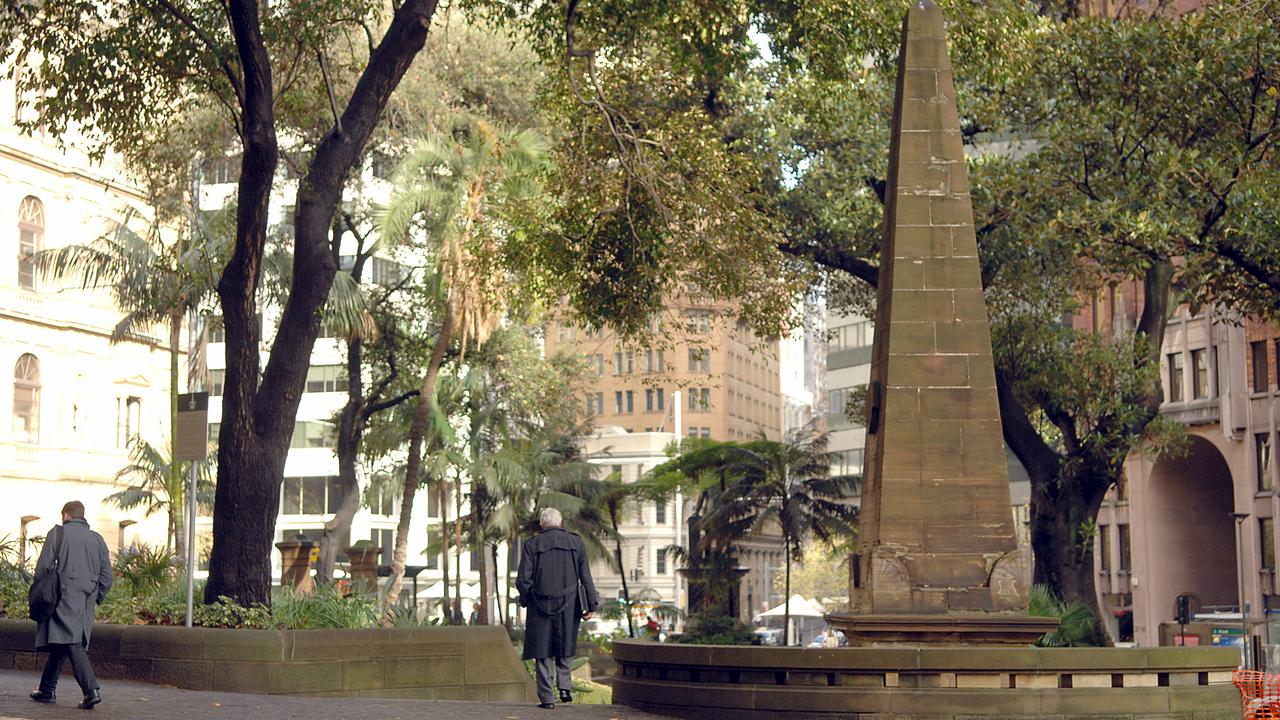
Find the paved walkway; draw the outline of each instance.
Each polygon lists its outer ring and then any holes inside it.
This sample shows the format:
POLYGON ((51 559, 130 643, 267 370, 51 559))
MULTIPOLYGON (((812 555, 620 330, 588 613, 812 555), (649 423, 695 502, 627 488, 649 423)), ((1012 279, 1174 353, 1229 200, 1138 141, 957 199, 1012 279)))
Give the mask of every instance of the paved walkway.
POLYGON ((435 701, 313 698, 272 696, 184 690, 113 680, 103 680, 103 703, 91 713, 75 709, 81 695, 72 678, 65 677, 60 680, 59 705, 42 705, 31 702, 27 695, 38 684, 38 674, 14 671, 0 671, 0 720, 40 720, 55 718, 72 718, 100 720, 328 720, 415 720, 419 718, 446 720, 666 720, 656 716, 613 705, 559 705, 553 712, 529 705, 435 701))

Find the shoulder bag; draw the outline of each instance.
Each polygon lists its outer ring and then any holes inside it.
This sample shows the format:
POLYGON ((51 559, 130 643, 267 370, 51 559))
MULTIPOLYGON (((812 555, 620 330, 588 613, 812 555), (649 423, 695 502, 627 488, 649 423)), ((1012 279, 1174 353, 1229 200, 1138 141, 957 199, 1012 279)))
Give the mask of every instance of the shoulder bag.
POLYGON ((60 601, 61 592, 60 583, 60 552, 64 529, 60 526, 55 529, 56 537, 52 567, 49 571, 36 578, 31 587, 28 595, 29 617, 39 623, 45 622, 52 617, 60 601))

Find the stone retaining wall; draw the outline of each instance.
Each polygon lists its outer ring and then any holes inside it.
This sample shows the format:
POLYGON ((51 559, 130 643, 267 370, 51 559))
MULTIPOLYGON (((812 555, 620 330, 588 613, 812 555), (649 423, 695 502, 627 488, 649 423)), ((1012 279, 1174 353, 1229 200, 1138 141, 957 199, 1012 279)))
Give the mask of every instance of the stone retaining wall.
MULTIPOLYGON (((151 626, 97 625, 94 630, 89 654, 99 677, 132 680, 188 689, 290 695, 433 699, 522 702, 535 700, 533 685, 503 628, 492 626, 351 630, 237 630, 151 626)), ((45 655, 33 652, 35 624, 25 620, 0 620, 0 669, 41 670, 45 655)))
POLYGON ((1086 718, 1116 720, 1239 720, 1241 696, 1229 682, 1240 655, 1233 648, 1002 648, 888 647, 817 649, 683 645, 621 640, 614 643, 614 658, 619 668, 613 684, 613 702, 652 712, 691 718, 820 718, 966 720, 991 716, 1012 720, 1086 718))

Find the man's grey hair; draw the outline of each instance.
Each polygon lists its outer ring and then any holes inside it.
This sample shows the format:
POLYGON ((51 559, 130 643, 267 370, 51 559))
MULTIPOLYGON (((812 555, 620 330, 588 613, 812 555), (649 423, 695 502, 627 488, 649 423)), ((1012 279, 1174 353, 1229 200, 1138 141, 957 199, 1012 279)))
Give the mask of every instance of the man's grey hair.
POLYGON ((539 517, 541 527, 544 529, 558 528, 562 526, 563 518, 560 511, 554 508, 545 508, 541 510, 539 517))

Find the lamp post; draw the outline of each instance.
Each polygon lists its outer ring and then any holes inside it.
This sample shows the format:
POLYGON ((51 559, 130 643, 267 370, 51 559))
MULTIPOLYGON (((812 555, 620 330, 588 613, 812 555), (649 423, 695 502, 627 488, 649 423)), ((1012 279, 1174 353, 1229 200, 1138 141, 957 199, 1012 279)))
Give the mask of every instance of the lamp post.
POLYGON ((29 524, 39 519, 40 516, 32 515, 23 515, 20 519, 19 554, 19 566, 25 568, 26 562, 26 550, 28 533, 27 529, 29 524))
POLYGON ((1236 560, 1238 580, 1238 601, 1241 618, 1242 639, 1244 651, 1243 664, 1245 669, 1251 669, 1251 657, 1245 595, 1246 595, 1243 564, 1243 540, 1242 531, 1243 521, 1249 517, 1250 513, 1233 512, 1229 515, 1235 521, 1236 543, 1236 560))
POLYGON ((118 548, 117 555, 123 554, 125 546, 125 530, 136 523, 137 521, 130 519, 120 520, 118 524, 118 548))

